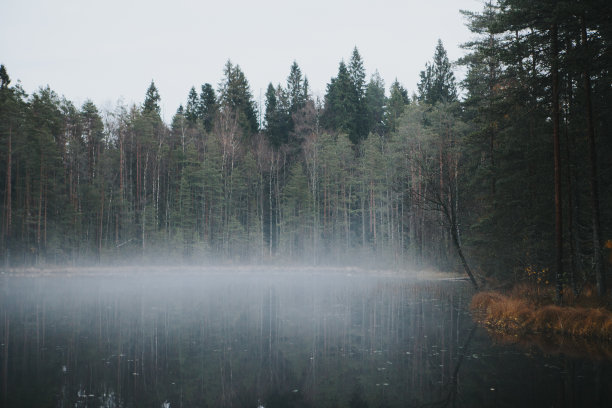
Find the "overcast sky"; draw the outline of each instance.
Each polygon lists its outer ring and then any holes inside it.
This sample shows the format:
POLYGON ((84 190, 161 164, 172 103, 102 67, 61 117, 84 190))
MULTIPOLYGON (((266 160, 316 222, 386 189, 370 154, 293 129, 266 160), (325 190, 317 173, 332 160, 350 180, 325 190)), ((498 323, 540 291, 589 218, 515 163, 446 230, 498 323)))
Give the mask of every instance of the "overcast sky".
POLYGON ((222 1, 150 0, 3 0, 0 22, 0 63, 5 65, 13 81, 20 80, 26 92, 31 93, 41 86, 47 85, 79 106, 89 98, 102 109, 112 107, 121 97, 126 104, 141 103, 151 80, 155 81, 162 99, 162 115, 168 123, 179 105, 185 102, 190 87, 209 82, 216 88, 222 77, 222 69, 228 59, 240 66, 249 81, 254 98, 258 103, 269 82, 285 84, 291 63, 296 60, 309 81, 314 95, 322 96, 331 77, 336 75, 340 59, 348 61, 354 46, 358 47, 364 62, 368 78, 377 69, 388 87, 396 77, 411 93, 416 90, 419 72, 432 57, 437 39, 442 40, 452 61, 464 54, 459 45, 471 38, 459 9, 481 11, 481 0, 381 0, 373 1, 351 0, 233 0, 222 1))

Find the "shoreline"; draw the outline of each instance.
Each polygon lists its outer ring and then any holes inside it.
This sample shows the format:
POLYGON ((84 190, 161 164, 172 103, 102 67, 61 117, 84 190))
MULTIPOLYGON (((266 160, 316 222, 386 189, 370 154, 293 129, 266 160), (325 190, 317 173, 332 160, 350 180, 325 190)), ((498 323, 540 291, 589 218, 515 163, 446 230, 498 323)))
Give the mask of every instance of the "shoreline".
POLYGON ((418 280, 462 280, 467 279, 462 274, 426 269, 416 270, 404 269, 374 268, 350 266, 342 267, 337 266, 271 265, 245 265, 210 265, 196 266, 192 265, 168 266, 128 266, 69 266, 10 268, 0 270, 0 277, 65 277, 88 276, 92 277, 113 276, 152 276, 167 275, 186 276, 214 274, 286 274, 304 273, 319 274, 341 274, 363 276, 403 277, 418 280))
POLYGON ((592 340, 604 342, 608 344, 612 344, 612 312, 605 303, 605 299, 598 299, 590 289, 584 296, 574 299, 573 295, 568 295, 569 299, 565 300, 562 306, 556 305, 548 298, 546 292, 540 293, 538 289, 524 285, 507 294, 494 291, 480 292, 474 295, 470 304, 473 318, 476 323, 497 334, 519 338, 524 337, 547 337, 554 336, 577 340, 592 340))

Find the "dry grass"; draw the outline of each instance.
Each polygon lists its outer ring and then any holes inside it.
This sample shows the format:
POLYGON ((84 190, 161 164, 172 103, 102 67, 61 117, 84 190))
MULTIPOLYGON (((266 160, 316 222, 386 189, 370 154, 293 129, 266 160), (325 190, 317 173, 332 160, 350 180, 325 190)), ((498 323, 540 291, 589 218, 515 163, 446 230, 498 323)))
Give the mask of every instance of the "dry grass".
POLYGON ((564 299, 565 304, 572 305, 560 307, 552 304, 550 294, 526 285, 522 285, 511 289, 507 295, 496 292, 483 292, 476 294, 473 298, 470 306, 477 321, 491 329, 500 332, 523 335, 527 334, 542 333, 581 338, 595 339, 608 341, 612 341, 612 312, 600 306, 603 302, 599 299, 592 299, 594 295, 591 290, 576 298, 569 292, 564 299), (589 303, 589 307, 581 306, 589 303))

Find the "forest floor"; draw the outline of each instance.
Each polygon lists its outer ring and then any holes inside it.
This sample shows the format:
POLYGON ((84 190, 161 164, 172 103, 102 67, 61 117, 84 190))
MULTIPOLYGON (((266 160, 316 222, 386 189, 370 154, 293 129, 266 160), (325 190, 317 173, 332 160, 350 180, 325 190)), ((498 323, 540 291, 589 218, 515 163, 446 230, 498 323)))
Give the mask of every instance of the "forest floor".
MULTIPOLYGON (((526 341, 552 345, 569 344, 571 349, 573 344, 580 343, 579 348, 585 348, 584 341, 596 342, 592 344, 598 348, 597 343, 612 344, 612 311, 608 300, 597 296, 594 287, 586 286, 578 296, 569 288, 564 288, 563 302, 561 306, 554 304, 555 292, 553 287, 549 286, 544 287, 533 284, 520 284, 503 293, 492 291, 480 292, 473 296, 470 307, 477 322, 485 327, 502 342, 517 342, 526 341)), ((608 357, 612 358, 612 350, 608 347, 604 348, 610 352, 608 357)))

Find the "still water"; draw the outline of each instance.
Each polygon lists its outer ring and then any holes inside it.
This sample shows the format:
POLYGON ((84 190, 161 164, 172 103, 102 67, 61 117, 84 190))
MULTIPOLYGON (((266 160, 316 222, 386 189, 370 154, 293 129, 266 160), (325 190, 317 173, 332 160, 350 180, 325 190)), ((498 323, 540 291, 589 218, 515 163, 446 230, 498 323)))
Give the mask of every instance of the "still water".
POLYGON ((475 327, 467 307, 473 289, 464 281, 418 281, 405 278, 318 271, 275 273, 140 274, 136 276, 0 277, 0 326, 1 404, 5 407, 382 407, 612 406, 612 364, 604 357, 589 357, 545 352, 537 347, 498 344, 482 329, 475 327))

